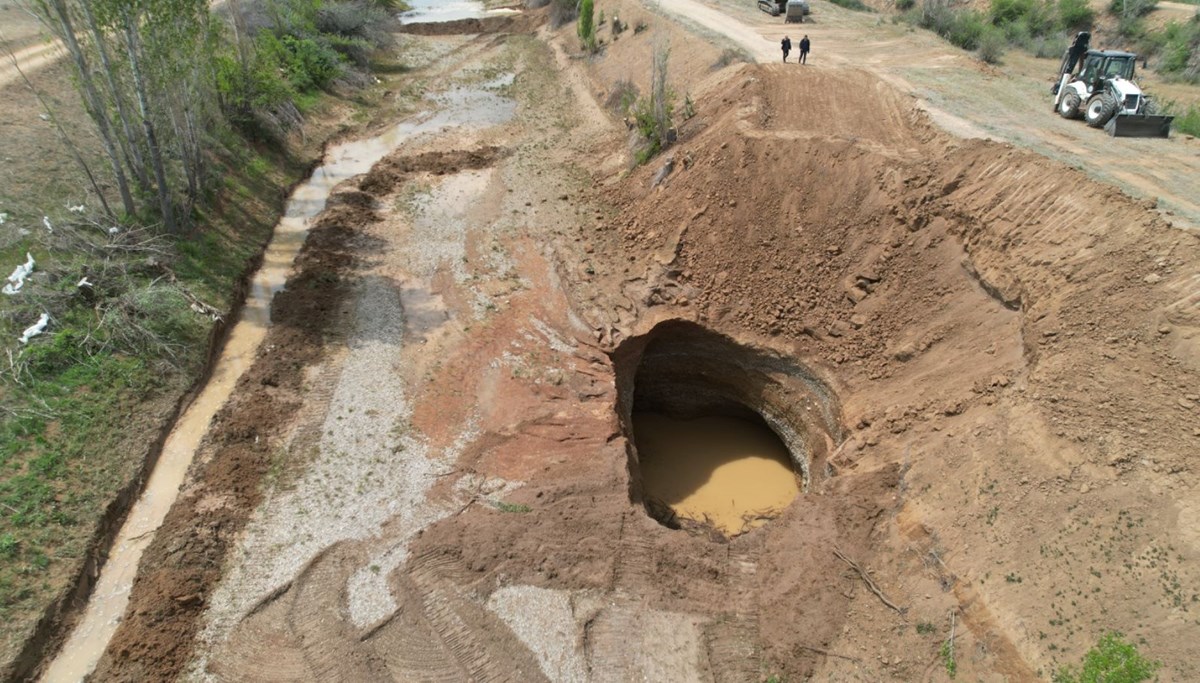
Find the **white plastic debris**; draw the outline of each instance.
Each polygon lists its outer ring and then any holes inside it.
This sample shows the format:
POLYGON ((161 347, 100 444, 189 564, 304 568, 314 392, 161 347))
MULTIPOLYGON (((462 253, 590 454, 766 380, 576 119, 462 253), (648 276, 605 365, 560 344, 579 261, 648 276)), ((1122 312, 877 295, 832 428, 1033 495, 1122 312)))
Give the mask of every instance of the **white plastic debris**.
POLYGON ((43 224, 45 228, 46 228, 48 232, 53 233, 53 227, 48 217, 49 216, 43 216, 43 224))
POLYGON ((43 114, 39 114, 39 118, 44 121, 48 121, 50 120, 50 116, 48 114, 42 113, 43 114))
POLYGON ((119 233, 120 232, 119 228, 115 227, 109 227, 108 230, 108 234, 111 235, 115 235, 119 233))
POLYGON ((6 222, 8 217, 8 213, 0 212, 0 225, 4 225, 6 222))
POLYGON ((85 210, 85 205, 81 204, 74 206, 68 206, 68 210, 74 213, 82 214, 85 210))
POLYGON ((95 285, 89 281, 86 276, 80 280, 77 284, 77 288, 82 288, 86 287, 91 288, 95 285))
POLYGON ((48 324, 50 317, 47 313, 42 313, 38 322, 26 329, 23 334, 19 339, 20 343, 25 344, 29 342, 32 338, 43 333, 48 324))
POLYGON ((17 294, 22 289, 25 280, 32 272, 35 266, 35 262, 31 254, 27 252, 27 261, 23 264, 17 266, 8 278, 8 283, 2 289, 3 293, 10 296, 17 294))

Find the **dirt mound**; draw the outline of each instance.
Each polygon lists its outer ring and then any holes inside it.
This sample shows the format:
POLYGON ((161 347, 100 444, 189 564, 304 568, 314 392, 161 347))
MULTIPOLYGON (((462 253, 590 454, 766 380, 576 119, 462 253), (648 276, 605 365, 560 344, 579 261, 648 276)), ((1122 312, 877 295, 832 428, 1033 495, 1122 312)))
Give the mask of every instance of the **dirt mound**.
MULTIPOLYGON (((1165 537, 1183 540, 1176 510, 1155 510, 1144 505, 1149 491, 1195 485, 1189 457, 1199 433, 1196 406, 1185 387, 1197 386, 1197 238, 1178 231, 1149 207, 1055 162, 996 143, 956 141, 935 130, 904 99, 860 72, 797 72, 784 66, 747 68, 713 93, 727 104, 684 125, 667 180, 651 190, 658 163, 642 169, 606 196, 620 216, 582 237, 584 269, 563 261, 584 282, 578 304, 606 344, 643 332, 664 317, 679 316, 782 350, 829 374, 843 402, 849 437, 831 458, 829 486, 848 474, 903 463, 902 514, 921 518, 919 538, 895 536, 880 558, 896 586, 919 592, 931 561, 939 576, 926 600, 923 619, 940 620, 938 610, 963 609, 972 635, 991 653, 970 664, 977 671, 1005 671, 1019 678, 1052 666, 1057 657, 1012 629, 1018 623, 1101 618, 1108 627, 1141 634, 1163 655, 1185 661, 1176 629, 1141 628, 1140 610, 1163 615, 1180 607, 1170 586, 1129 601, 1139 606, 1116 615, 1103 597, 1122 590, 1122 574, 1144 572, 1110 565, 1112 580, 1099 580, 1082 565, 1113 563, 1091 552, 1088 562, 1068 563, 1031 540, 1046 532, 1040 519, 1121 515, 1136 507, 1146 528, 1130 536, 1086 538, 1082 525, 1062 530, 1063 542, 1114 543, 1136 555, 1165 537), (1062 583, 1092 586, 1093 593, 1043 615, 1062 583), (900 548, 916 543, 925 561, 905 560, 900 548), (1009 581, 996 584, 991 566, 1007 567, 1009 581), (978 525, 956 525, 962 515, 988 517, 978 525), (995 482, 968 489, 963 482, 981 479, 995 482), (1015 550, 1012 539, 1031 539, 1015 550), (931 598, 945 590, 953 600, 931 598)), ((1085 650, 1097 634, 1042 626, 1056 650, 1085 650)), ((799 658, 772 659, 783 672, 808 671, 799 658)), ((908 663, 891 667, 889 676, 907 679, 918 672, 908 663)), ((859 621, 854 631, 888 638, 884 631, 859 621)), ((1181 574, 1194 544, 1169 571, 1181 574)), ((840 653, 860 646, 856 637, 843 641, 840 653)))
POLYGON ((437 175, 454 174, 461 170, 485 168, 491 166, 506 153, 504 149, 494 146, 488 146, 479 149, 469 150, 434 151, 413 155, 401 151, 393 153, 374 166, 361 180, 359 185, 363 192, 382 195, 394 190, 400 182, 414 173, 433 173, 437 175))

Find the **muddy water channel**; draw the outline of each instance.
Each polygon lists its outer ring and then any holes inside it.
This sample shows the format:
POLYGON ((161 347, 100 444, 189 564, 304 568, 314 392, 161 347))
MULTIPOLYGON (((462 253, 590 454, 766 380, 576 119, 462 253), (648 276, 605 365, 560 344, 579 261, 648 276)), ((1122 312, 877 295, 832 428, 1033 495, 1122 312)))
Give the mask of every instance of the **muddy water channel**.
POLYGON ((282 289, 314 218, 323 210, 332 190, 342 181, 366 172, 384 156, 418 135, 466 125, 484 124, 497 117, 490 100, 507 103, 489 92, 459 92, 431 102, 441 108, 435 113, 418 115, 371 138, 343 143, 327 149, 324 162, 307 181, 296 188, 264 254, 263 265, 253 278, 250 294, 206 385, 176 423, 144 490, 114 542, 82 618, 44 674, 42 681, 72 683, 81 680, 94 669, 125 611, 140 558, 177 497, 187 471, 212 418, 229 397, 242 373, 251 365, 270 324, 270 304, 275 293, 282 289))
POLYGON ((734 417, 712 416, 683 420, 652 412, 635 412, 633 418, 646 494, 670 507, 679 517, 712 525, 726 535, 734 535, 759 526, 780 513, 799 493, 800 489, 787 449, 777 436, 764 425, 734 417))

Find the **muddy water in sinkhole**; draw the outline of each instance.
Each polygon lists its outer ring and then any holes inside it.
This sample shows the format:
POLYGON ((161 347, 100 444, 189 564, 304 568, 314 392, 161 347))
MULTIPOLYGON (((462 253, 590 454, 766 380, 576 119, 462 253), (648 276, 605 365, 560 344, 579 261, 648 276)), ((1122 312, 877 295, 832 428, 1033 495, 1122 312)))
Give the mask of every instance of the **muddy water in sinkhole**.
POLYGON ((252 286, 242 312, 214 366, 211 378, 177 421, 139 499, 135 503, 110 550, 83 615, 56 657, 49 663, 41 681, 56 683, 74 683, 81 680, 94 669, 124 614, 140 558, 177 497, 188 468, 213 416, 231 394, 239 378, 253 361, 270 323, 270 302, 275 293, 284 287, 296 256, 315 217, 323 210, 334 186, 369 169, 391 151, 416 137, 455 128, 484 128, 511 120, 516 102, 496 94, 495 90, 511 82, 511 74, 476 88, 460 88, 429 98, 438 111, 415 116, 375 137, 330 146, 323 161, 308 180, 295 189, 264 255, 262 266, 252 280, 252 286))
POLYGON ((787 448, 766 425, 735 417, 711 416, 683 420, 652 412, 634 412, 633 422, 645 494, 667 505, 681 518, 710 524, 728 537, 760 526, 786 508, 801 490, 787 448))

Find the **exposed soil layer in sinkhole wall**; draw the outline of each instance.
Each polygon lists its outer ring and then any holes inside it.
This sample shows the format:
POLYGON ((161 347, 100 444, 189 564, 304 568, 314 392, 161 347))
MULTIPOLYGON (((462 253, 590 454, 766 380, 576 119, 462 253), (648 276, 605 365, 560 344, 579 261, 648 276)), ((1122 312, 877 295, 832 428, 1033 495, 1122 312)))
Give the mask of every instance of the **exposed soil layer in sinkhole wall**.
POLYGON ((787 503, 787 470, 794 472, 794 484, 803 492, 843 434, 837 400, 830 388, 809 369, 791 359, 744 346, 727 337, 687 321, 666 321, 622 344, 613 355, 617 376, 619 417, 629 444, 630 497, 659 522, 674 528, 690 523, 708 523, 729 536, 750 529, 777 514, 787 503), (700 498, 723 498, 720 508, 697 506, 683 498, 707 486, 729 487, 725 493, 709 491, 700 498), (745 481, 746 476, 762 476, 762 482, 745 481))

